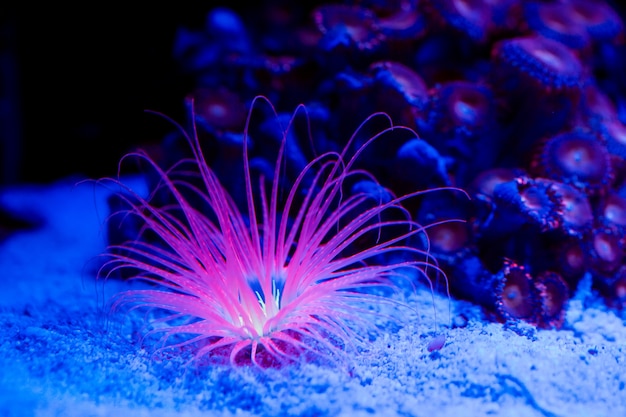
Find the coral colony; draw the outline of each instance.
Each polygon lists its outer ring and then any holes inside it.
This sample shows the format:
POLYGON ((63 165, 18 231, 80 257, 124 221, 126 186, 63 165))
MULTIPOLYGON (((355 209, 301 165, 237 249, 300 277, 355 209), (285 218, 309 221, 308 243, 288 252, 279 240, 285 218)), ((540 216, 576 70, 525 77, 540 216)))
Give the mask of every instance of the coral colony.
MULTIPOLYGON (((146 250, 132 252, 124 259, 172 291, 166 294, 136 293, 134 299, 171 312, 156 321, 165 324, 186 314, 201 319, 162 329, 168 335, 182 330, 206 336, 204 353, 231 343, 235 358, 238 351, 267 352, 285 359, 306 348, 307 338, 324 348, 349 345, 356 334, 354 305, 385 299, 367 287, 387 284, 399 261, 389 256, 395 246, 420 254, 427 252, 446 275, 452 295, 481 305, 489 319, 500 321, 521 320, 541 328, 561 328, 566 304, 584 276, 612 309, 626 308, 626 76, 625 26, 614 4, 599 0, 524 1, 512 0, 369 0, 329 3, 270 0, 244 10, 216 8, 208 12, 204 28, 179 28, 172 53, 195 85, 185 101, 194 108, 198 139, 210 170, 204 167, 200 176, 213 187, 198 199, 197 190, 176 191, 179 182, 161 175, 154 178, 154 186, 165 179, 174 196, 156 192, 150 204, 136 208, 159 243, 148 244, 150 233, 142 234, 146 250), (188 273, 212 269, 199 252, 206 247, 207 255, 222 262, 227 249, 237 252, 237 266, 224 263, 223 268, 243 269, 259 281, 239 277, 222 284, 241 287, 229 304, 213 306, 217 293, 209 293, 188 273), (300 271, 306 288, 288 287, 294 262, 307 257, 312 271, 300 271), (285 318, 263 321, 261 315, 278 317, 286 303, 308 295, 322 297, 302 307, 285 308, 285 318), (230 315, 222 330, 204 331, 209 310, 221 320, 230 315), (266 96, 279 113, 252 109, 253 98, 266 96), (400 201, 394 197, 450 186, 468 192, 436 191, 400 201), (411 230, 379 230, 371 236, 377 225, 398 222, 411 230), (375 112, 384 112, 399 129, 391 129, 383 116, 360 124, 375 112), (305 103, 308 117, 291 116, 298 103, 305 103), (361 212, 342 212, 356 198, 361 212), (367 180, 346 183, 354 170, 367 180), (253 203, 250 197, 254 185, 262 185, 253 203), (367 140, 387 128, 385 135, 368 144, 367 140), (427 224, 428 240, 416 232, 427 224), (317 254, 334 246, 333 255, 317 254), (246 124, 249 112, 254 122, 246 124)), ((178 132, 165 137, 154 159, 167 168, 188 154, 178 132)), ((139 234, 131 225, 111 233, 112 244, 139 234)), ((435 268, 427 271, 431 279, 439 277, 435 268)), ((413 261, 429 263, 430 256, 413 261)))

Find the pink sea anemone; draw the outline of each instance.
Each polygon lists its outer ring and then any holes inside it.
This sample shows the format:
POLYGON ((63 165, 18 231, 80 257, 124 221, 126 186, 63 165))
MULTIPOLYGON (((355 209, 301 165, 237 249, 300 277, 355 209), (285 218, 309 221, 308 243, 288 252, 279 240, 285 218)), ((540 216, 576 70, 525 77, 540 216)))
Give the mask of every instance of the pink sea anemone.
MULTIPOLYGON (((157 172, 161 181, 157 191, 171 193, 173 203, 159 206, 127 189, 124 197, 130 208, 128 215, 138 217, 143 224, 143 233, 134 241, 112 247, 105 267, 107 274, 129 268, 134 278, 154 284, 149 288, 126 290, 113 298, 112 311, 124 307, 148 309, 144 339, 157 335, 160 349, 190 349, 194 360, 223 360, 232 365, 252 364, 264 368, 306 360, 343 363, 365 346, 370 335, 378 331, 376 320, 381 317, 380 306, 408 306, 388 291, 398 292, 404 279, 410 282, 441 272, 426 249, 409 246, 406 238, 426 232, 401 205, 402 201, 426 192, 422 191, 375 202, 366 192, 350 193, 347 183, 360 178, 373 179, 370 174, 353 166, 363 147, 393 129, 407 129, 391 125, 371 138, 362 147, 347 155, 357 133, 348 141, 343 151, 321 154, 308 163, 289 187, 285 187, 286 141, 296 113, 307 110, 299 105, 286 127, 271 178, 255 178, 248 156, 248 133, 252 110, 247 117, 243 145, 243 171, 246 199, 244 209, 238 206, 206 162, 195 130, 186 136, 194 156, 168 170, 163 170, 141 150, 130 155, 146 162, 157 172), (369 237, 370 245, 354 251, 352 244, 369 237), (193 180, 180 179, 180 172, 196 174, 193 180), (157 239, 142 238, 148 233, 157 239)), ((267 99, 256 97, 251 108, 260 102, 267 99)))

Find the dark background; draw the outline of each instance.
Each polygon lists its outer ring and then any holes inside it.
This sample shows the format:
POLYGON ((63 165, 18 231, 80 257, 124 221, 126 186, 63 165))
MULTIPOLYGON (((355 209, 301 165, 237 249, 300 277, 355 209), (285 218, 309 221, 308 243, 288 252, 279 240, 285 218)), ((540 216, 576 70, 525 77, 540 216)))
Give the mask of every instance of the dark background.
POLYGON ((180 26, 202 26, 209 5, 192 6, 181 9, 158 7, 152 4, 140 13, 123 10, 100 9, 92 5, 75 7, 39 6, 28 9, 23 6, 0 9, 0 185, 30 182, 48 182, 74 174, 83 177, 95 178, 116 173, 118 158, 139 144, 159 142, 164 130, 163 122, 144 114, 143 109, 157 110, 179 120, 184 116, 182 101, 192 82, 181 75, 171 53, 175 29, 180 26))

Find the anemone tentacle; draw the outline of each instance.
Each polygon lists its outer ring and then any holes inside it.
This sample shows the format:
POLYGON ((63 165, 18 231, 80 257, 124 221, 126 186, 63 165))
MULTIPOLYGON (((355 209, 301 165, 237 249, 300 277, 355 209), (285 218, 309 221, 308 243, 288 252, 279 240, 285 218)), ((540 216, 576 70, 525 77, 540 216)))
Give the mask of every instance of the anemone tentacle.
MULTIPOLYGON (((159 350, 192 347, 196 359, 225 355, 233 366, 243 362, 263 367, 298 361, 312 355, 323 360, 344 362, 350 354, 364 348, 364 330, 375 331, 372 304, 408 308, 401 300, 387 297, 382 289, 400 292, 396 279, 412 280, 402 271, 407 270, 430 283, 426 269, 445 276, 429 252, 429 244, 420 249, 407 244, 408 238, 426 233, 427 228, 414 221, 401 203, 431 190, 416 191, 371 203, 371 196, 365 191, 346 193, 346 181, 362 177, 375 182, 373 175, 356 167, 358 157, 369 144, 395 129, 411 129, 394 126, 385 114, 389 126, 366 140, 349 154, 361 129, 380 113, 368 117, 347 141, 343 150, 319 155, 306 164, 291 185, 283 201, 282 179, 285 174, 287 137, 297 112, 307 110, 300 104, 286 125, 281 127, 283 133, 271 179, 267 182, 261 174, 256 187, 248 156, 248 140, 243 140, 243 171, 246 194, 245 211, 241 210, 206 162, 195 126, 187 137, 193 157, 165 171, 145 153, 138 152, 131 156, 145 160, 161 179, 157 189, 166 190, 174 197, 171 203, 159 207, 127 188, 129 212, 143 221, 144 229, 157 237, 156 242, 143 235, 133 242, 115 245, 106 266, 109 274, 127 267, 137 271, 134 278, 156 285, 155 289, 128 290, 117 295, 112 302, 113 311, 129 304, 131 309, 146 308, 157 313, 148 322, 144 338, 161 335, 159 350), (203 185, 195 185, 178 176, 176 169, 190 163, 196 168, 203 185), (372 233, 379 234, 375 242, 351 254, 346 253, 357 240, 372 233), (398 260, 380 264, 372 261, 378 256, 386 256, 393 253, 404 254, 398 260), (403 216, 399 219, 385 219, 383 213, 395 209, 403 216), (194 206, 188 195, 199 197, 204 207, 194 206), (381 230, 395 231, 384 238, 381 230)), ((244 137, 251 123, 252 109, 246 119, 244 137)), ((395 320, 394 316, 380 313, 379 317, 395 320)), ((259 101, 268 99, 257 97, 252 102, 251 108, 259 101)), ((193 173, 189 168, 183 174, 193 173)))

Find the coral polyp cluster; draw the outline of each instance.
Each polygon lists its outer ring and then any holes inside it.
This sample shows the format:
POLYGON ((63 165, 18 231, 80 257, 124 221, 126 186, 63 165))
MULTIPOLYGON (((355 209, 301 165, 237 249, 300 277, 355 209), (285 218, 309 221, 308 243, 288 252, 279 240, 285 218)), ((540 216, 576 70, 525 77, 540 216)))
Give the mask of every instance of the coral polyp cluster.
MULTIPOLYGON (((378 332, 376 321, 389 314, 380 312, 381 305, 397 308, 408 307, 400 301, 387 296, 400 291, 402 279, 414 286, 416 280, 429 279, 424 270, 439 271, 427 251, 406 244, 410 238, 424 237, 425 229, 413 220, 400 203, 423 193, 418 191, 396 198, 379 185, 369 173, 355 168, 355 162, 369 144, 396 130, 409 130, 389 125, 353 150, 350 146, 356 137, 351 138, 341 153, 325 152, 308 162, 287 182, 291 131, 295 116, 305 111, 299 107, 287 123, 276 127, 280 137, 275 161, 267 172, 257 172, 254 159, 249 159, 247 142, 252 110, 246 122, 240 149, 241 171, 231 170, 243 179, 245 200, 239 206, 208 165, 195 130, 189 135, 179 128, 191 148, 191 155, 165 171, 145 153, 130 154, 151 166, 158 182, 151 197, 145 198, 128 189, 119 196, 127 204, 126 217, 137 219, 142 232, 132 240, 111 246, 110 260, 102 267, 108 276, 128 269, 133 279, 146 281, 156 286, 122 292, 114 298, 112 310, 125 306, 150 310, 145 337, 160 336, 161 349, 192 348, 194 360, 217 361, 227 358, 232 365, 251 364, 264 368, 316 358, 346 365, 350 356, 364 348, 368 336, 378 332)), ((362 127, 378 117, 390 122, 385 115, 373 115, 362 127)))
MULTIPOLYGON (((488 316, 500 321, 522 320, 541 327, 561 327, 566 303, 583 277, 587 276, 612 309, 626 308, 624 287, 626 170, 626 50, 623 22, 617 4, 601 0, 522 1, 518 0, 429 1, 399 0, 387 2, 372 0, 318 3, 274 0, 243 9, 216 8, 208 11, 205 28, 181 28, 173 45, 181 71, 195 82, 190 96, 213 94, 214 100, 233 95, 248 107, 258 93, 270 97, 281 118, 296 103, 306 103, 312 124, 295 124, 284 157, 294 167, 304 167, 315 153, 340 152, 359 123, 374 112, 387 112, 395 122, 416 130, 418 137, 397 132, 367 147, 353 167, 369 171, 383 187, 399 195, 433 187, 454 186, 468 191, 471 201, 433 194, 401 204, 417 224, 456 218, 468 220, 466 225, 451 224, 431 228, 432 251, 449 278, 452 294, 482 304, 488 316)), ((207 158, 237 202, 246 194, 218 155, 225 155, 241 137, 220 128, 222 120, 198 124, 200 141, 215 152, 207 158)), ((276 147, 277 134, 268 124, 248 133, 251 168, 266 173, 271 165, 268 150, 276 147)), ((163 141, 165 163, 174 163, 171 141, 163 141)), ((367 127, 354 137, 354 145, 366 142, 367 127)), ((285 181, 300 181, 296 170, 285 174, 285 181)), ((215 111, 233 112, 226 106, 215 111)))

